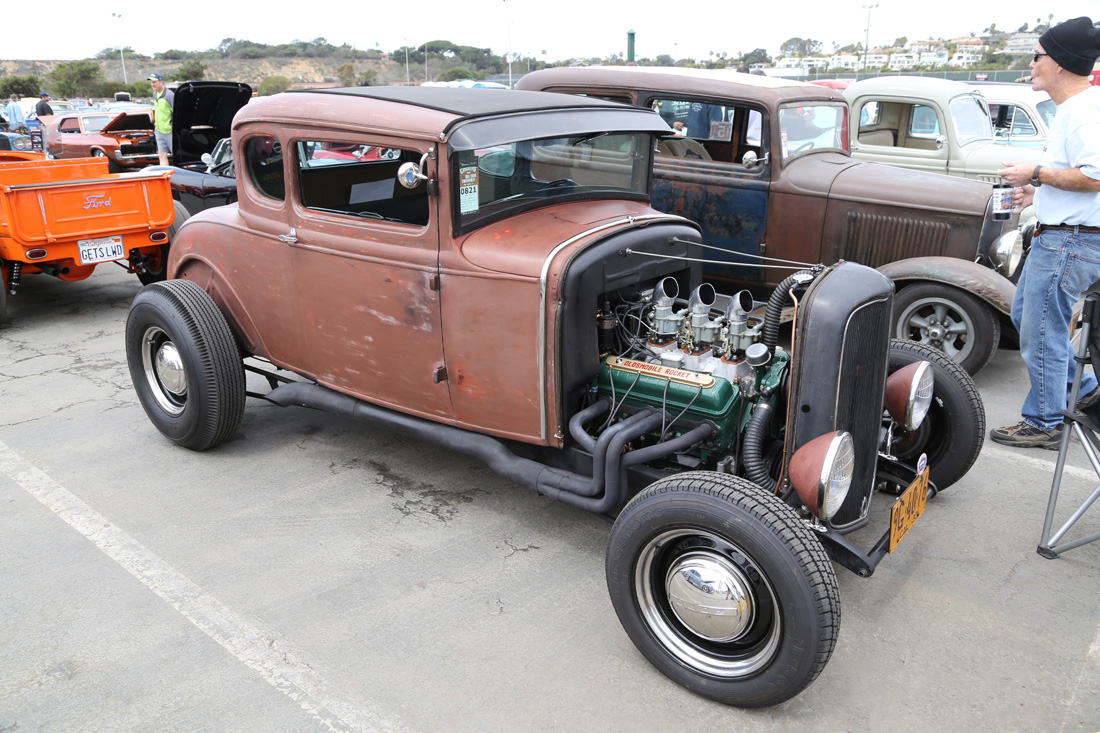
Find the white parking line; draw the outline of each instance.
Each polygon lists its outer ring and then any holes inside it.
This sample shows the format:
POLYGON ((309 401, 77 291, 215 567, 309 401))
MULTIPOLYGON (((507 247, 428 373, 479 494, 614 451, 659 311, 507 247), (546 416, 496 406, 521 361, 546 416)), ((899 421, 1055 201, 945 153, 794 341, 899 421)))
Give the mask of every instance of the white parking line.
MULTIPOLYGON (((1021 449, 1004 447, 999 446, 991 442, 987 442, 983 448, 983 453, 991 449, 996 452, 997 460, 1006 460, 1021 465, 1048 472, 1052 481, 1058 453, 1054 451, 1040 451, 1021 452, 1021 449), (1038 456, 1046 454, 1050 458, 1042 458, 1038 456)), ((1064 474, 1095 483, 1100 482, 1095 472, 1088 468, 1066 465, 1064 469, 1064 474)), ((1049 490, 1049 482, 1046 486, 1049 490)))
POLYGON ((240 661, 257 672, 269 683, 332 731, 389 731, 403 729, 345 699, 329 685, 288 641, 273 631, 243 617, 209 594, 41 471, 27 462, 4 443, 0 441, 0 470, 59 517, 83 535, 107 555, 240 661))

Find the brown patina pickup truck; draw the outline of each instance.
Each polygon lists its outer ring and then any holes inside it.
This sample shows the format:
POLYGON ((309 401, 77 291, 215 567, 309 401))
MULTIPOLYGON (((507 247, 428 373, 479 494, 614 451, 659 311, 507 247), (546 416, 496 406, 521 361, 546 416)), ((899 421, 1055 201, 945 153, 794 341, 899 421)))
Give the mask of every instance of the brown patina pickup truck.
POLYGON ((651 110, 566 95, 450 88, 373 87, 285 93, 255 101, 237 113, 231 130, 240 201, 196 214, 180 227, 168 261, 169 280, 145 287, 132 304, 124 336, 132 382, 149 419, 168 439, 198 451, 230 441, 242 424, 248 370, 267 379, 269 403, 330 411, 483 460, 504 477, 557 501, 616 519, 605 556, 608 590, 623 627, 643 655, 670 678, 702 695, 737 706, 772 706, 798 694, 822 671, 838 639, 841 604, 832 559, 864 578, 905 538, 931 497, 965 477, 984 439, 984 407, 969 375, 939 351, 911 341, 891 340, 892 282, 878 271, 852 262, 804 268, 782 279, 758 318, 748 292, 721 295, 701 281, 698 225, 650 206, 655 145, 671 128, 651 110), (892 503, 889 523, 865 549, 849 533, 872 522, 871 505, 884 493, 892 503), (790 349, 779 345, 781 312, 794 304, 796 315, 790 349))
POLYGON ((517 87, 593 96, 657 110, 677 131, 677 136, 662 141, 656 158, 653 203, 658 210, 679 214, 698 222, 708 246, 706 273, 761 293, 770 291, 797 263, 855 261, 880 270, 897 286, 893 335, 939 348, 974 375, 994 356, 1003 329, 1015 333, 1008 316, 1015 287, 1010 280, 1026 245, 1014 215, 1003 221, 993 219, 991 184, 861 162, 849 154, 849 107, 840 92, 816 85, 720 70, 642 67, 547 68, 524 76, 517 87), (759 256, 774 258, 770 268, 759 256))
POLYGON ((24 275, 42 274, 73 282, 89 277, 99 263, 128 260, 126 266, 146 284, 163 279, 174 213, 168 172, 123 175, 109 174, 106 159, 45 160, 41 154, 8 152, 0 160, 0 321, 7 316, 7 298, 17 293, 24 275))

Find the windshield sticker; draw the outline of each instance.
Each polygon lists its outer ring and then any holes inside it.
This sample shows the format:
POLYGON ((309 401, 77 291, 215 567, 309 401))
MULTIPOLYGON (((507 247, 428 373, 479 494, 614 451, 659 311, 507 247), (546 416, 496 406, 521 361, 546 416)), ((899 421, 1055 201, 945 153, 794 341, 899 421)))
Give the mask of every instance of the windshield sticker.
POLYGON ((459 186, 460 212, 464 214, 478 211, 479 207, 478 180, 478 166, 473 166, 459 168, 459 186))
POLYGON ((712 140, 730 141, 732 137, 732 122, 728 121, 712 121, 710 124, 710 130, 709 139, 712 140))

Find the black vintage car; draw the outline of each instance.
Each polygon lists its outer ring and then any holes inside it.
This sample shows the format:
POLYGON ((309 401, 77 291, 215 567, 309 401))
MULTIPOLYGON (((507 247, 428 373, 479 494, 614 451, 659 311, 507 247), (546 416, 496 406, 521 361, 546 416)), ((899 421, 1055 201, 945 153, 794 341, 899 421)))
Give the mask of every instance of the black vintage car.
POLYGON ((206 208, 223 205, 236 200, 236 185, 228 142, 233 116, 252 98, 252 88, 246 83, 221 81, 187 81, 175 87, 172 179, 173 197, 176 201, 177 227, 191 215, 206 208), (207 163, 208 156, 213 156, 213 166, 207 163))

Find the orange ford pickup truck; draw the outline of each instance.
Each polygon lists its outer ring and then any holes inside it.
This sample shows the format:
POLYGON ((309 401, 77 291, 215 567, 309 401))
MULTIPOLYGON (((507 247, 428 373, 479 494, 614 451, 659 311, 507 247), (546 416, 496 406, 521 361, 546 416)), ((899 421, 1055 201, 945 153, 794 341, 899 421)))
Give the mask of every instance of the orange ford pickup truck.
POLYGON ((105 159, 46 160, 39 155, 27 155, 26 159, 0 158, 0 321, 6 317, 8 297, 17 294, 23 275, 43 274, 74 282, 88 277, 99 263, 126 260, 125 266, 145 284, 163 280, 174 215, 168 172, 108 174, 105 159))

